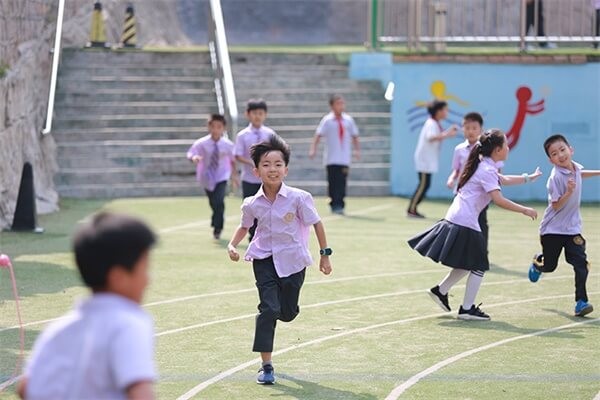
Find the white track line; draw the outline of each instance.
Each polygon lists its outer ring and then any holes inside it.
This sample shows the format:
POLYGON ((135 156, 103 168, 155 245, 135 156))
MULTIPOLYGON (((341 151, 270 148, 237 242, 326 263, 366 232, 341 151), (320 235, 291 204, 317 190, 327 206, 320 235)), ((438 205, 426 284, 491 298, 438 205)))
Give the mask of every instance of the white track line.
MULTIPOLYGON (((410 271, 386 273, 367 275, 361 275, 348 277, 327 279, 321 279, 305 282, 304 285, 316 285, 343 282, 357 280, 361 280, 385 277, 426 274, 440 272, 439 268, 434 269, 419 271, 410 271)), ((143 307, 152 307, 160 305, 169 304, 202 298, 215 297, 253 292, 256 292, 256 287, 250 288, 226 291, 193 295, 158 301, 144 304, 143 307)), ((60 320, 63 316, 53 318, 30 322, 23 325, 23 327, 38 325, 60 320)), ((20 327, 15 325, 10 327, 0 328, 0 332, 17 329, 20 327)))
POLYGON ((409 389, 417 383, 423 378, 428 376, 436 372, 442 368, 471 355, 515 341, 554 332, 561 330, 566 329, 585 324, 600 322, 600 318, 583 321, 546 329, 518 336, 511 337, 466 351, 441 361, 411 377, 402 384, 396 387, 384 400, 395 400, 407 390, 409 389))
MULTIPOLYGON (((274 352, 273 355, 280 355, 290 351, 309 346, 315 344, 319 344, 331 340, 384 327, 412 322, 417 321, 434 318, 441 316, 448 315, 448 313, 442 312, 423 316, 387 322, 354 329, 347 331, 315 339, 285 348, 274 352)), ((178 400, 187 400, 193 397, 209 386, 222 380, 236 373, 254 365, 260 362, 260 358, 256 358, 249 361, 229 369, 201 383, 179 397, 178 400)), ((572 293, 568 295, 554 296, 549 296, 508 302, 486 305, 487 308, 506 306, 546 300, 571 297, 572 293)), ((597 292, 591 294, 599 293, 597 292)))
POLYGON ((593 399, 594 400, 600 400, 600 393, 599 391, 593 399))

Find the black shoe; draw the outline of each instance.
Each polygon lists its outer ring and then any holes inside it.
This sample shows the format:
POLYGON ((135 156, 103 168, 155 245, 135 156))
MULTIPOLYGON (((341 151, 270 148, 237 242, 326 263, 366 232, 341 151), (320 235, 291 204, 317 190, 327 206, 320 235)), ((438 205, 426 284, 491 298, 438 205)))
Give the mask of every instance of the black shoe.
POLYGON ((425 216, 416 211, 407 211, 407 217, 411 218, 415 218, 422 219, 426 218, 425 216))
POLYGON ((256 382, 259 384, 270 385, 274 383, 275 381, 274 369, 272 365, 271 364, 267 364, 265 365, 259 369, 257 378, 256 382))
POLYGON ((439 286, 435 286, 428 291, 428 293, 435 303, 439 305, 444 311, 449 312, 451 311, 448 300, 448 294, 444 295, 439 291, 439 286))
POLYGON ((219 240, 221 236, 221 230, 214 229, 213 233, 213 237, 215 240, 219 240))
POLYGON ((481 302, 478 306, 472 305, 469 310, 465 310, 461 304, 458 314, 458 318, 464 320, 484 320, 486 321, 491 319, 490 316, 483 312, 479 307, 481 304, 481 302))

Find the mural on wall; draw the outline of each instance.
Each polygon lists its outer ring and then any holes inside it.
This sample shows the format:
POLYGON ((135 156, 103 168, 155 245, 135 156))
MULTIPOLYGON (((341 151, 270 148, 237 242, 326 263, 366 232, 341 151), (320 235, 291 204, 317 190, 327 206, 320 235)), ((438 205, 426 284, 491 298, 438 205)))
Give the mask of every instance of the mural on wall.
MULTIPOLYGON (((517 102, 517 106, 512 125, 508 130, 505 130, 510 150, 514 148, 518 143, 525 120, 527 115, 535 115, 543 112, 545 100, 543 98, 536 102, 530 102, 533 96, 532 90, 527 86, 521 86, 516 89, 515 95, 517 102)), ((447 91, 447 87, 445 82, 441 80, 435 80, 430 86, 430 92, 433 99, 445 101, 449 104, 449 115, 447 119, 448 123, 460 126, 462 123, 462 118, 469 110, 465 109, 471 104, 458 96, 447 91), (460 106, 460 111, 456 111, 456 106, 460 106)), ((415 106, 407 110, 407 121, 411 133, 418 133, 428 117, 428 113, 426 109, 428 102, 420 100, 415 102, 415 106)), ((485 119, 487 113, 479 111, 485 119)))

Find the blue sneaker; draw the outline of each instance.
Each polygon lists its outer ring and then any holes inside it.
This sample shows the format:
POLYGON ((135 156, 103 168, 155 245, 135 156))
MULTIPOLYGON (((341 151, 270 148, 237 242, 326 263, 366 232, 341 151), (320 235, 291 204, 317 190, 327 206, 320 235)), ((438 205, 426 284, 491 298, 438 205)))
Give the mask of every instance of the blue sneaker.
POLYGON ((581 317, 586 315, 592 312, 593 310, 593 306, 587 302, 582 300, 578 300, 576 304, 575 309, 575 316, 577 316, 581 317))
POLYGON ((543 255, 541 254, 536 254, 533 259, 533 261, 529 269, 528 276, 530 281, 534 283, 538 281, 542 273, 539 269, 539 268, 543 266, 543 255))
POLYGON ((256 382, 259 384, 263 384, 270 385, 274 383, 275 381, 274 369, 272 365, 271 364, 267 364, 262 367, 259 370, 258 376, 256 382))

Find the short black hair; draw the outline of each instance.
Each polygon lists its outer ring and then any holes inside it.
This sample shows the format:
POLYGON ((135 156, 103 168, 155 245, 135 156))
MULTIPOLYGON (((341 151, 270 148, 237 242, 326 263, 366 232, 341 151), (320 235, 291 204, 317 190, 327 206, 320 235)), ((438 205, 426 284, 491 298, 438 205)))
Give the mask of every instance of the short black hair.
POLYGON ((483 126, 483 118, 480 113, 476 112, 468 112, 463 118, 464 121, 467 121, 478 122, 480 126, 483 126))
POLYGON ((220 114, 210 114, 208 118, 208 122, 209 124, 215 121, 219 121, 220 122, 224 125, 227 125, 226 117, 220 114))
POLYGON ((332 106, 336 101, 340 100, 344 100, 344 97, 340 94, 332 94, 329 99, 329 105, 332 106))
POLYGON ((249 112, 254 110, 261 109, 267 112, 267 105, 266 101, 260 98, 258 99, 253 99, 255 98, 248 100, 246 107, 246 112, 249 112))
POLYGON ((429 114, 433 117, 434 117, 437 112, 448 106, 447 102, 439 100, 435 100, 428 104, 427 109, 429 114))
POLYGON ((101 212, 96 215, 77 230, 73 238, 73 249, 76 263, 84 283, 94 290, 102 290, 106 285, 109 271, 118 265, 131 272, 140 258, 156 241, 156 236, 144 222, 133 217, 106 212, 101 212))
POLYGON ((289 146, 280 136, 276 134, 272 134, 268 140, 260 143, 255 144, 250 147, 250 154, 253 161, 257 168, 261 160, 262 156, 272 151, 281 151, 286 167, 289 163, 289 161, 291 152, 289 146))
POLYGON ((554 134, 546 139, 544 143, 544 149, 547 156, 550 157, 549 151, 549 147, 554 143, 560 141, 564 142, 567 146, 570 146, 569 142, 567 141, 566 137, 561 134, 554 134))

